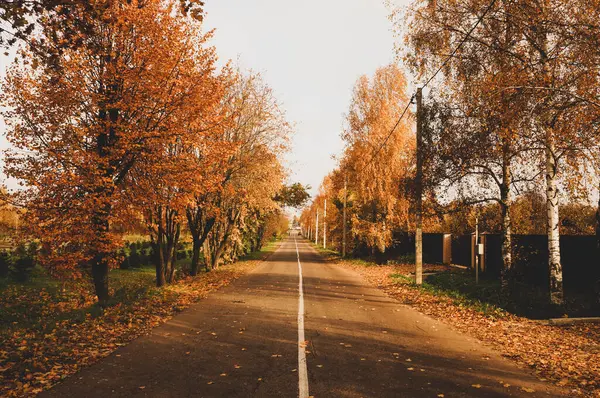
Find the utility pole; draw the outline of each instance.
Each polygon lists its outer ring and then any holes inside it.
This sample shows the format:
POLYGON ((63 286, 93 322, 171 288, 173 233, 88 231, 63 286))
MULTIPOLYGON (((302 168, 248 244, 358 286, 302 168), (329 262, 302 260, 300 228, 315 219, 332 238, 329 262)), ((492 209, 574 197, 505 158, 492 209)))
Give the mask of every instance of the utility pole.
POLYGON ((319 211, 317 208, 316 217, 315 235, 315 243, 316 245, 318 244, 318 240, 319 222, 319 211))
POLYGON ((325 250, 326 248, 326 243, 327 223, 326 219, 327 213, 327 199, 325 199, 324 206, 323 225, 323 246, 325 250))
POLYGON ((347 204, 347 175, 345 175, 344 186, 344 191, 343 212, 343 231, 342 252, 342 257, 345 258, 346 256, 346 228, 347 220, 346 222, 347 212, 346 208, 347 204))
POLYGON ((417 116, 416 141, 416 169, 415 184, 416 206, 416 223, 415 246, 415 262, 416 266, 415 273, 415 282, 418 286, 422 284, 422 273, 423 269, 422 256, 422 194, 423 187, 422 185, 423 173, 422 136, 422 88, 418 88, 416 95, 417 116))
POLYGON ((478 217, 476 217, 475 234, 475 268, 476 284, 478 284, 479 278, 479 240, 478 221, 478 217))

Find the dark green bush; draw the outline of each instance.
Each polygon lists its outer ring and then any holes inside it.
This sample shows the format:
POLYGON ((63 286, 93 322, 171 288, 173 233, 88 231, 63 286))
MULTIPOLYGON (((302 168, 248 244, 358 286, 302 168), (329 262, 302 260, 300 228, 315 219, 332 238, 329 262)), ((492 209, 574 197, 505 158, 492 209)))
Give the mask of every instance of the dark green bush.
POLYGON ((120 264, 120 269, 128 269, 130 268, 129 257, 126 253, 124 248, 122 248, 119 253, 120 257, 121 255, 122 260, 120 264))
POLYGON ((18 282, 25 282, 29 279, 32 272, 36 265, 35 260, 37 253, 37 245, 35 242, 31 242, 27 248, 24 244, 20 244, 14 251, 12 255, 13 259, 13 263, 10 272, 12 278, 18 282))
POLYGON ((136 244, 131 244, 130 249, 130 253, 128 258, 129 266, 133 268, 138 268, 142 266, 141 259, 140 255, 138 251, 138 245, 136 244))
POLYGON ((182 260, 187 258, 187 252, 185 251, 177 251, 176 256, 177 260, 182 260))
POLYGON ((11 256, 8 252, 3 250, 4 251, 0 251, 0 277, 4 277, 8 276, 12 262, 11 256))

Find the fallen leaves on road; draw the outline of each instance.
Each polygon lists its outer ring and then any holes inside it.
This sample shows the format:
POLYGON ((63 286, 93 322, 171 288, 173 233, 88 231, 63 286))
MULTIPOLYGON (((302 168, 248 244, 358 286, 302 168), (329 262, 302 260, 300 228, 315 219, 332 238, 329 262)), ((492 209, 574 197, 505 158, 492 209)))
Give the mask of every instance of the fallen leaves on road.
POLYGON ((132 275, 140 274, 140 280, 131 286, 123 286, 120 290, 127 289, 126 294, 135 295, 127 304, 122 302, 101 311, 94 306, 96 300, 90 286, 81 287, 74 282, 66 282, 54 290, 25 285, 7 286, 0 295, 0 316, 3 322, 0 326, 0 397, 29 397, 49 388, 66 377, 110 354, 119 347, 144 334, 214 291, 226 285, 254 268, 261 260, 252 260, 229 265, 196 277, 184 279, 175 284, 159 289, 153 287, 153 273, 130 271, 132 275), (13 322, 5 321, 14 318, 13 322))
MULTIPOLYGON (((471 308, 457 304, 451 297, 433 294, 410 284, 398 284, 389 276, 395 274, 407 274, 415 270, 413 265, 377 266, 367 266, 348 261, 338 263, 359 272, 369 283, 382 289, 402 302, 415 308, 425 314, 444 321, 460 331, 471 335, 493 346, 505 356, 533 369, 540 379, 547 379, 559 385, 567 387, 573 395, 596 397, 600 396, 600 324, 582 324, 567 326, 549 325, 512 315, 502 311, 493 315, 486 315, 471 308)), ((424 272, 446 269, 446 267, 425 265, 424 272)), ((525 392, 534 392, 526 388, 521 388, 525 392)))

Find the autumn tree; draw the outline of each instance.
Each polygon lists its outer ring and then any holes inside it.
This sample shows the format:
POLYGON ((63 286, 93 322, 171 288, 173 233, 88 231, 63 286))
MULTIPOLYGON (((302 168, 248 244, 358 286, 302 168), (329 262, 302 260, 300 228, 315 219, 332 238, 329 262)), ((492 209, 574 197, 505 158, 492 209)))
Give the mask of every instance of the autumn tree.
POLYGON ((406 80, 400 69, 393 64, 377 70, 371 80, 365 76, 361 77, 356 84, 342 137, 347 145, 339 167, 347 176, 349 189, 356 194, 354 210, 352 214, 352 234, 358 237, 369 247, 384 251, 391 244, 392 232, 396 229, 408 230, 410 201, 403 182, 410 178, 414 153, 414 137, 407 117, 396 125, 403 110, 409 100, 406 94, 406 80))
MULTIPOLYGON (((84 264, 89 264, 99 302, 105 304, 108 298, 108 269, 115 263, 120 237, 110 229, 114 221, 129 213, 125 182, 136 165, 151 164, 159 148, 166 148, 181 131, 177 127, 190 99, 207 80, 213 86, 212 79, 200 79, 212 70, 214 51, 200 49, 205 37, 186 36, 193 23, 174 7, 175 1, 149 0, 144 2, 92 1, 99 11, 93 17, 78 8, 64 18, 79 18, 89 26, 89 33, 82 36, 80 45, 65 49, 57 56, 55 69, 21 61, 11 69, 5 87, 4 104, 10 109, 4 114, 10 125, 6 136, 15 149, 7 152, 7 174, 23 181, 26 189, 18 194, 23 204, 27 206, 26 224, 31 227, 30 234, 41 241, 45 249, 44 263, 54 271, 79 272, 84 264)), ((51 24, 41 26, 42 38, 50 38, 57 33, 51 24)), ((36 59, 36 52, 25 52, 28 59, 36 59)))
POLYGON ((223 256, 235 246, 234 242, 238 243, 244 226, 254 220, 262 219, 263 215, 280 208, 274 199, 282 187, 284 174, 279 158, 287 148, 287 141, 291 128, 285 120, 285 116, 273 95, 272 91, 262 80, 258 74, 251 72, 245 75, 241 75, 229 89, 226 116, 228 122, 224 125, 222 141, 232 143, 234 150, 227 158, 221 170, 223 179, 219 190, 206 196, 200 204, 207 211, 200 217, 191 221, 199 220, 201 224, 190 224, 190 230, 194 229, 208 231, 203 243, 203 252, 207 270, 217 267, 223 256), (197 228, 210 223, 209 228, 197 228))
MULTIPOLYGON (((81 44, 82 36, 93 32, 93 20, 101 16, 102 8, 106 7, 107 1, 71 0, 7 0, 0 3, 0 46, 12 46, 20 40, 29 43, 36 29, 44 29, 51 25, 55 35, 46 37, 43 39, 60 39, 54 41, 52 47, 43 46, 36 48, 38 56, 43 54, 43 50, 50 52, 81 44), (84 18, 77 18, 83 14, 84 18)), ((180 10, 198 20, 202 20, 204 2, 200 0, 179 0, 180 10)))
POLYGON ((304 206, 310 198, 310 194, 307 192, 310 190, 310 186, 305 186, 300 183, 294 183, 289 185, 284 185, 279 192, 275 195, 274 200, 284 206, 292 207, 296 208, 300 208, 304 206))
POLYGON ((580 163, 582 149, 593 145, 593 134, 580 123, 566 123, 575 120, 586 120, 578 117, 584 109, 590 110, 584 87, 593 87, 597 78, 596 67, 582 61, 581 52, 575 50, 573 30, 582 22, 575 17, 586 7, 582 4, 557 1, 530 2, 526 1, 443 1, 419 2, 414 6, 408 41, 415 54, 406 58, 419 73, 431 73, 439 65, 445 64, 440 80, 449 91, 448 107, 462 109, 459 113, 451 114, 454 124, 464 124, 478 134, 469 134, 467 138, 475 143, 476 153, 456 152, 455 162, 459 164, 467 159, 475 159, 479 165, 483 148, 476 147, 480 132, 488 131, 487 137, 497 137, 487 145, 487 153, 492 155, 486 162, 484 169, 467 164, 467 171, 488 175, 495 183, 503 212, 504 225, 503 254, 506 270, 510 269, 510 215, 511 193, 517 180, 516 171, 529 173, 534 170, 526 179, 533 182, 538 174, 545 176, 547 225, 552 303, 562 303, 562 276, 558 235, 559 179, 564 181, 577 177, 580 163), (452 53, 448 63, 442 62, 452 53))

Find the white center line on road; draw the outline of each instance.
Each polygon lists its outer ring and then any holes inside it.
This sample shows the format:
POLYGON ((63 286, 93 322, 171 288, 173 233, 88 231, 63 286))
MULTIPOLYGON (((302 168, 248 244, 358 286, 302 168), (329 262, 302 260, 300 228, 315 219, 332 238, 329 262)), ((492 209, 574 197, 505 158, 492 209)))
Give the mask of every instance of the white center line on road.
POLYGON ((304 327, 304 307, 303 284, 302 267, 299 254, 297 242, 294 235, 294 241, 296 248, 298 262, 299 284, 298 322, 298 364, 299 386, 299 398, 305 398, 309 397, 309 392, 307 370, 306 352, 305 354, 306 345, 304 327))

